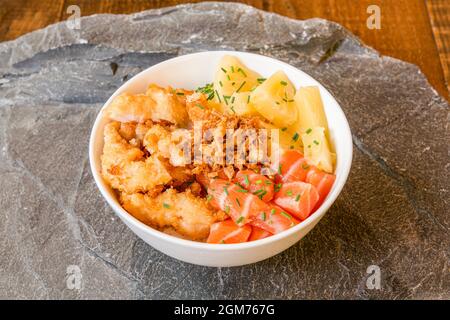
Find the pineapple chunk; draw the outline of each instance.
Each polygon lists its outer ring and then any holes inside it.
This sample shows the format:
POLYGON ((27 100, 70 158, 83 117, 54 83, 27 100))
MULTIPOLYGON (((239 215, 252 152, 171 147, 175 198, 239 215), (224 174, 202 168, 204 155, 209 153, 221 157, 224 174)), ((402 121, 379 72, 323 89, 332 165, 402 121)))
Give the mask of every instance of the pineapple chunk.
POLYGON ((241 116, 242 115, 255 115, 257 114, 255 110, 253 109, 249 103, 250 97, 250 92, 235 92, 231 97, 231 99, 227 100, 228 105, 230 110, 237 115, 241 116))
POLYGON ((231 105, 232 96, 234 95, 236 104, 234 108, 243 114, 248 114, 252 112, 247 106, 247 97, 242 97, 235 95, 244 92, 248 92, 258 85, 258 78, 260 78, 259 74, 249 69, 241 63, 239 59, 233 56, 225 55, 220 61, 215 76, 213 86, 215 93, 214 101, 222 105, 222 110, 232 114, 231 105), (245 100, 245 104, 240 102, 245 100))
MULTIPOLYGON (((284 127, 284 128, 279 129, 279 136, 278 147, 281 151, 290 150, 298 150, 302 151, 303 150, 303 146, 302 141, 299 135, 291 132, 289 131, 284 127)), ((262 129, 263 128, 270 130, 273 129, 277 129, 277 127, 264 121, 260 121, 260 125, 262 129)))
POLYGON ((329 140, 329 132, 327 120, 324 109, 319 89, 317 86, 310 86, 306 87, 301 87, 297 92, 294 98, 298 111, 298 121, 290 129, 296 132, 303 132, 311 128, 316 127, 320 127, 324 128, 325 137, 329 140))
POLYGON ((330 151, 330 146, 326 137, 325 136, 325 128, 321 127, 314 127, 306 130, 301 136, 304 148, 304 155, 306 159, 310 160, 312 164, 313 164, 323 171, 330 173, 334 173, 334 166, 336 155, 330 151))
POLYGON ((294 102, 295 89, 294 87, 284 72, 278 71, 260 85, 251 93, 250 104, 258 113, 278 127, 280 128, 289 126, 297 121, 297 108, 294 102))

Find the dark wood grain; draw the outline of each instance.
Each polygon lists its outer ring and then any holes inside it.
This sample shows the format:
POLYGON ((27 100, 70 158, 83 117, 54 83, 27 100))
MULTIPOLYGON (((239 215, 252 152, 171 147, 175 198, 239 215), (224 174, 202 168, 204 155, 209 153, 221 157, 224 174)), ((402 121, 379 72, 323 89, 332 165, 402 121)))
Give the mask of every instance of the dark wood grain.
MULTIPOLYGON (((292 18, 303 19, 318 17, 338 22, 358 36, 368 45, 375 48, 383 54, 398 58, 418 65, 438 92, 445 97, 449 97, 450 52, 449 37, 449 0, 435 0, 431 1, 421 0, 311 0, 243 0, 238 2, 247 3, 257 8, 281 14, 292 18), (381 29, 368 29, 366 23, 368 17, 367 8, 373 4, 378 5, 381 10, 381 29)), ((68 18, 66 10, 69 5, 76 4, 81 8, 81 14, 85 16, 97 13, 130 13, 153 8, 157 8, 191 2, 201 2, 197 0, 186 1, 180 0, 158 1, 128 0, 118 1, 108 0, 92 1, 84 0, 80 1, 70 0, 44 0, 18 1, 0 0, 0 41, 13 39, 23 34, 68 18)))
POLYGON ((441 64, 445 78, 448 92, 450 89, 450 1, 446 0, 430 0, 426 2, 433 32, 439 55, 441 64))

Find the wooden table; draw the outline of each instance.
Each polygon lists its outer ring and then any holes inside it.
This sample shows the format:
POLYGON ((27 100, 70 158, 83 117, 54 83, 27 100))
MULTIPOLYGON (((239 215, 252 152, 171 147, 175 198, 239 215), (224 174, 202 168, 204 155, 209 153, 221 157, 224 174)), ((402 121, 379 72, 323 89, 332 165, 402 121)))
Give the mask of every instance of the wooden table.
MULTIPOLYGON (((450 0, 290 0, 243 0, 238 2, 246 3, 261 9, 278 13, 292 18, 303 19, 318 17, 338 22, 358 36, 368 45, 373 47, 384 54, 417 64, 426 75, 431 83, 441 95, 448 99, 450 88, 450 0), (381 29, 368 29, 367 24, 367 18, 372 14, 367 12, 369 5, 378 5, 381 11, 381 29)), ((0 0, 0 41, 11 40, 29 32, 68 18, 67 8, 74 3, 80 7, 82 16, 98 13, 130 13, 148 9, 198 1, 185 1, 181 0, 161 1, 125 0, 120 1, 106 0, 95 1, 49 0, 0 0)))

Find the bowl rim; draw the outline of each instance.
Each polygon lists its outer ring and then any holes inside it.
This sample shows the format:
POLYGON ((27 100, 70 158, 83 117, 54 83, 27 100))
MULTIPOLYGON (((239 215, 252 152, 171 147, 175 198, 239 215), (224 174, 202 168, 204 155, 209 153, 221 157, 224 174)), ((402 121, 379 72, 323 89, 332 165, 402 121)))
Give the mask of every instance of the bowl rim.
POLYGON ((242 249, 248 249, 261 246, 279 241, 305 229, 310 225, 318 222, 328 210, 335 201, 341 192, 347 180, 352 163, 353 151, 353 146, 351 130, 344 112, 332 94, 317 80, 302 70, 280 60, 270 57, 254 53, 229 50, 219 50, 215 51, 204 51, 182 55, 163 61, 143 70, 128 80, 119 87, 115 91, 103 105, 99 111, 92 127, 89 142, 89 159, 91 172, 94 178, 96 185, 103 197, 116 214, 131 228, 128 224, 142 232, 170 243, 176 245, 209 251, 226 251, 242 249), (320 89, 328 94, 340 114, 344 120, 342 130, 345 133, 338 139, 346 140, 345 143, 349 152, 343 155, 342 167, 339 173, 341 178, 336 180, 337 185, 318 209, 306 219, 295 226, 282 232, 263 239, 254 241, 234 244, 212 244, 180 238, 163 232, 149 226, 140 221, 130 214, 119 204, 118 200, 113 198, 107 191, 108 186, 101 176, 100 171, 95 162, 95 139, 101 122, 103 118, 103 110, 121 90, 126 85, 134 81, 144 74, 168 64, 187 60, 193 56, 204 55, 209 55, 211 54, 220 55, 233 54, 237 56, 252 56, 261 58, 282 66, 286 69, 290 69, 294 72, 301 73, 307 78, 316 82, 320 89))

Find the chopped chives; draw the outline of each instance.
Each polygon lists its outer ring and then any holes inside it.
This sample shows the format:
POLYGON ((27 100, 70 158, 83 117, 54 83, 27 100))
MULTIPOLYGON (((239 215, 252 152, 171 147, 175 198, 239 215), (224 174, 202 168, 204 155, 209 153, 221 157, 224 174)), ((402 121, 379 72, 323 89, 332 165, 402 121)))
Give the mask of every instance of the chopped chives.
POLYGON ((234 70, 234 66, 231 66, 232 73, 236 72, 234 70))
POLYGON ((281 189, 282 184, 280 183, 279 183, 275 185, 274 191, 277 192, 281 189))
POLYGON ((238 206, 240 207, 241 206, 240 202, 238 198, 235 199, 238 206))
POLYGON ((284 86, 287 86, 287 82, 285 81, 280 81, 280 84, 284 86))
POLYGON ((166 203, 163 203, 163 207, 167 209, 170 208, 170 205, 166 203))
POLYGON ((234 95, 231 99, 231 103, 233 104, 235 100, 235 99, 234 95))
POLYGON ((300 200, 300 196, 302 195, 298 194, 295 199, 296 203, 297 202, 300 200))
POLYGON ((262 201, 262 199, 267 193, 266 189, 265 191, 264 189, 263 192, 262 192, 257 196, 261 199, 262 201))
POLYGON ((230 207, 228 206, 226 206, 224 211, 228 214, 230 211, 230 207))
POLYGON ((207 98, 207 100, 212 100, 214 97, 214 92, 215 91, 211 92, 207 98))
POLYGON ((241 222, 245 219, 243 218, 245 217, 241 216, 236 220, 236 224, 242 223, 241 222))
POLYGON ((225 73, 227 73, 226 68, 225 70, 222 66, 221 70, 225 73))
POLYGON ((310 134, 312 131, 311 127, 310 129, 309 127, 306 131, 307 134, 310 134))
POLYGON ((258 78, 257 80, 259 84, 263 83, 266 79, 267 78, 258 78))
POLYGON ((272 208, 271 211, 271 215, 274 215, 276 212, 274 208, 272 208))
POLYGON ((273 183, 269 180, 266 180, 265 183, 265 185, 270 185, 273 183))
POLYGON ((248 95, 247 98, 247 105, 250 101, 250 95, 248 95))
POLYGON ((286 191, 286 195, 290 196, 294 195, 293 194, 291 190, 287 190, 289 191, 286 191))
POLYGON ((246 82, 245 80, 237 90, 236 92, 239 92, 245 84, 246 82))
POLYGON ((292 218, 289 214, 285 212, 281 212, 281 214, 289 219, 293 219, 292 218))
POLYGON ((319 142, 316 140, 314 140, 313 143, 317 145, 319 145, 319 142))
POLYGON ((182 92, 178 92, 175 94, 182 96, 185 94, 182 92))
POLYGON ((219 103, 221 103, 221 99, 219 94, 218 93, 216 89, 215 91, 216 95, 219 101, 219 103))
POLYGON ((231 79, 229 75, 227 73, 227 78, 229 82, 231 79))
POLYGON ((199 103, 194 104, 201 109, 204 109, 204 107, 199 103))
POLYGON ((208 194, 206 198, 208 202, 212 200, 212 196, 208 194))
POLYGON ((287 127, 283 127, 281 130, 282 132, 283 130, 283 132, 287 130, 287 127))
POLYGON ((238 72, 242 73, 245 78, 247 76, 245 72, 244 73, 244 69, 243 71, 239 66, 238 71, 238 72))
POLYGON ((264 212, 262 212, 262 220, 265 221, 266 219, 266 213, 264 212))
POLYGON ((262 180, 258 180, 254 182, 257 184, 262 184, 262 180))
POLYGON ((248 186, 250 184, 249 180, 248 175, 244 175, 244 184, 248 186))
POLYGON ((293 135, 292 140, 296 142, 299 138, 299 134, 297 132, 293 135))
POLYGON ((238 189, 237 192, 245 193, 249 192, 245 189, 241 188, 242 189, 238 189))
POLYGON ((224 191, 227 196, 229 195, 229 193, 227 187, 224 187, 224 191))
POLYGON ((280 174, 281 176, 282 170, 282 166, 281 163, 278 167, 278 174, 280 174))
POLYGON ((234 111, 234 106, 231 106, 230 108, 233 113, 236 113, 235 109, 234 111))
POLYGON ((223 86, 223 85, 222 81, 219 81, 219 84, 222 88, 223 86))

